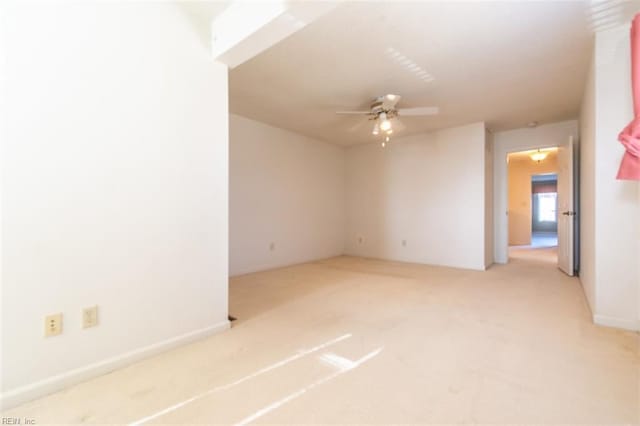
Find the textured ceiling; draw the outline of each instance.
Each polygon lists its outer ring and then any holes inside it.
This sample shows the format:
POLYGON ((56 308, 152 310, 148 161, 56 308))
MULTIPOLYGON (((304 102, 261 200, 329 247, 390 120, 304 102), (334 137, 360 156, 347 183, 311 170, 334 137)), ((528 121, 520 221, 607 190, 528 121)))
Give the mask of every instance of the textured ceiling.
POLYGON ((303 29, 230 72, 230 107, 232 112, 336 144, 347 145, 374 141, 370 123, 358 116, 337 116, 334 111, 346 109, 367 109, 371 99, 381 94, 392 93, 403 96, 399 107, 439 106, 441 114, 431 117, 406 117, 402 119, 406 128, 395 137, 484 120, 493 131, 522 127, 532 120, 541 123, 577 118, 592 48, 589 3, 569 1, 450 2, 361 2, 345 3, 303 29))

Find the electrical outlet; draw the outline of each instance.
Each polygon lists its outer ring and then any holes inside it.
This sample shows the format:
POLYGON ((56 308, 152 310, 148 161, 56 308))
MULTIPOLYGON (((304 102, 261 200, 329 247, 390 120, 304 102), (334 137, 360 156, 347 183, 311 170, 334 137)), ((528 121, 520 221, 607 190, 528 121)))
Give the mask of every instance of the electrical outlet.
POLYGON ((49 315, 45 317, 45 337, 57 336, 62 333, 62 313, 58 313, 56 314, 49 315))
POLYGON ((269 247, 270 251, 275 251, 275 243, 273 242, 271 242, 269 247))
POLYGON ((84 309, 82 314, 83 316, 82 321, 83 319, 83 328, 88 328, 93 327, 98 325, 98 306, 88 307, 84 309))
POLYGON ((407 243, 407 242, 406 240, 402 240, 402 246, 405 247, 406 247, 407 243))

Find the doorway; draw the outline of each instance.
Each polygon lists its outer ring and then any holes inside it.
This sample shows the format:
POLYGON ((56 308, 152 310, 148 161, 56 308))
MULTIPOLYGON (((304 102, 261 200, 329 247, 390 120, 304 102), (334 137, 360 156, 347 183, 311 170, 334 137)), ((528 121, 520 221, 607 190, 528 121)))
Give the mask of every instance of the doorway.
MULTIPOLYGON (((579 214, 576 210, 579 194, 579 188, 576 138, 574 134, 577 130, 572 126, 562 131, 566 136, 541 133, 522 130, 508 137, 496 138, 494 144, 494 262, 504 264, 509 263, 510 229, 514 221, 523 220, 510 211, 508 178, 511 153, 523 156, 529 155, 529 160, 537 162, 530 154, 551 149, 557 152, 558 220, 558 235, 557 266, 569 276, 577 275, 579 250, 579 214)), ((535 171, 532 175, 546 173, 535 171)), ((540 160, 540 164, 545 162, 546 158, 540 160)), ((530 245, 530 241, 522 244, 530 245)), ((525 226, 530 226, 527 221, 525 226)))
POLYGON ((558 165, 557 148, 549 148, 542 150, 532 150, 509 153, 507 157, 508 217, 508 240, 509 246, 523 246, 532 245, 532 239, 534 230, 539 233, 550 232, 557 232, 557 201, 557 181, 558 165))
POLYGON ((532 219, 531 226, 532 231, 531 246, 540 248, 545 247, 557 247, 558 243, 558 210, 557 173, 545 173, 531 176, 531 215, 532 219))
POLYGON ((509 255, 510 259, 538 257, 549 262, 557 262, 557 195, 558 151, 556 147, 532 150, 509 153, 507 157, 508 213, 508 235, 509 255))
POLYGON ((516 257, 529 250, 526 256, 539 255, 547 261, 553 259, 559 268, 568 275, 572 276, 576 274, 576 264, 575 257, 577 253, 575 237, 577 224, 574 197, 576 192, 575 165, 576 156, 574 154, 575 146, 573 137, 569 137, 566 144, 554 147, 507 153, 506 182, 507 195, 506 200, 507 208, 506 239, 508 244, 505 251, 505 263, 510 259, 516 257), (534 231, 534 199, 545 205, 538 215, 542 214, 544 221, 538 218, 538 222, 553 222, 554 217, 556 225, 550 224, 544 225, 552 228, 557 225, 557 246, 541 247, 534 247, 532 242, 534 231), (534 196, 534 181, 546 178, 532 176, 557 174, 555 196, 534 196))

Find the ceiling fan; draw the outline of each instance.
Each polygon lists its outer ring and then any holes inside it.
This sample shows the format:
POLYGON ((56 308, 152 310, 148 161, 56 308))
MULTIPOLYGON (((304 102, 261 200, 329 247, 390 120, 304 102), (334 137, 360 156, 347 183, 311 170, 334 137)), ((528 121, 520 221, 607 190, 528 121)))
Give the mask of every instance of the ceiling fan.
POLYGON ((440 110, 436 107, 395 108, 397 104, 401 99, 400 95, 389 94, 377 97, 373 100, 369 111, 336 111, 336 114, 344 114, 367 115, 369 120, 374 121, 374 126, 372 132, 373 135, 378 135, 382 133, 386 139, 381 143, 384 148, 385 142, 389 142, 390 136, 394 130, 394 123, 397 130, 401 130, 405 127, 398 119, 399 116, 410 116, 437 115, 440 110))

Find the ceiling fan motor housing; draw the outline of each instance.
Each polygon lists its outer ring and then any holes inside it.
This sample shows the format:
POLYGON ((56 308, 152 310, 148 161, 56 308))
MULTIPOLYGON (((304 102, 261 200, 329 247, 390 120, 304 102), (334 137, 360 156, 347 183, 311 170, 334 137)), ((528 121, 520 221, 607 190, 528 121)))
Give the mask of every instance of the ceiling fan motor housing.
POLYGON ((385 112, 388 118, 392 118, 397 115, 397 111, 393 108, 389 109, 385 109, 383 105, 384 95, 373 100, 371 107, 371 114, 376 117, 383 112, 385 112))

